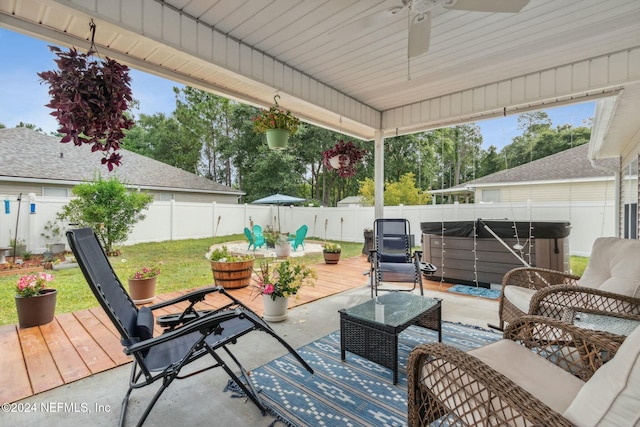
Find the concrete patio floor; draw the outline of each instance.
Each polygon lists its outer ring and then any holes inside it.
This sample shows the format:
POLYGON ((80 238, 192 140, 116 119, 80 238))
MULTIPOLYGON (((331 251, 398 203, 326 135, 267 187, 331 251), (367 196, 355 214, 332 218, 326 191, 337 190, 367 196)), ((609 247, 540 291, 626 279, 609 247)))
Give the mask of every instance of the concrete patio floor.
MULTIPOLYGON (((121 410, 120 405, 127 388, 130 365, 124 365, 19 401, 0 415, 0 424, 10 426, 117 426, 121 410)), ((230 392, 222 393, 228 378, 222 369, 215 369, 185 380, 174 382, 161 397, 144 425, 151 426, 184 425, 249 426, 268 426, 275 420, 271 415, 263 416, 252 402, 232 397, 230 392)), ((273 324, 273 328, 296 349, 339 328, 339 309, 355 305, 370 298, 370 291, 363 278, 363 286, 290 309, 288 318, 285 322, 273 324)), ((498 321, 498 302, 482 298, 465 296, 425 289, 425 295, 443 299, 443 319, 485 327, 498 321)), ((284 349, 266 334, 252 333, 242 339, 231 349, 247 369, 253 369, 285 353, 284 349)), ((154 385, 132 392, 126 425, 134 425, 157 387, 154 385)))

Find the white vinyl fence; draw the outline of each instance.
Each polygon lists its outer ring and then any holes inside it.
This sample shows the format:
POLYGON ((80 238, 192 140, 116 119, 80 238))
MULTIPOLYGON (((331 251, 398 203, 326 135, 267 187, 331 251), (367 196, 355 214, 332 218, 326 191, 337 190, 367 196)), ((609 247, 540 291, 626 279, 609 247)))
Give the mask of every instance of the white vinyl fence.
MULTIPOLYGON (((505 219, 517 221, 569 221, 572 227, 569 241, 571 254, 589 256, 594 240, 599 236, 615 236, 614 208, 613 204, 583 202, 565 203, 530 203, 469 204, 405 206, 384 207, 384 218, 408 218, 417 245, 421 240, 421 222, 487 219, 505 219)), ((146 214, 146 219, 136 225, 126 244, 230 235, 243 233, 244 227, 249 227, 250 221, 265 227, 270 225, 277 230, 278 207, 269 205, 169 202, 156 201, 152 204, 146 214)), ((293 232, 305 223, 309 228, 308 237, 355 242, 364 242, 363 229, 372 227, 374 219, 374 207, 300 207, 280 206, 279 210, 282 232, 293 232)), ((5 197, 4 210, 0 214, 0 247, 9 245, 9 239, 14 237, 17 221, 18 238, 25 240, 29 251, 36 253, 43 251, 47 243, 41 234, 47 221, 54 219, 56 214, 69 199, 54 197, 36 197, 32 195, 23 195, 20 203, 15 196, 5 197)), ((526 239, 530 236, 519 236, 526 239)))

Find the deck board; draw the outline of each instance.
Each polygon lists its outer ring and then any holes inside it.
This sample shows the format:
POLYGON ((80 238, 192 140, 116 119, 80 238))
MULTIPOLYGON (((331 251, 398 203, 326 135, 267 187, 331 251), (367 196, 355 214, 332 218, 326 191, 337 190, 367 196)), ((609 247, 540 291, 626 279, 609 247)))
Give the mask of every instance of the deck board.
POLYGON ((9 402, 13 402, 32 395, 33 393, 24 359, 16 325, 4 325, 0 327, 0 348, 2 348, 0 360, 0 370, 2 377, 2 381, 0 381, 0 403, 9 402))
POLYGON ((65 332, 70 338, 72 346, 82 359, 92 374, 97 373, 117 366, 87 331, 74 314, 75 313, 66 313, 56 316, 65 332))
POLYGON ((48 324, 39 327, 45 339, 48 349, 56 364, 58 370, 64 382, 67 383, 81 379, 91 374, 91 373, 76 351, 68 351, 71 347, 71 341, 62 328, 56 319, 48 324))
POLYGON ((64 381, 58 370, 53 357, 49 351, 44 338, 39 327, 30 327, 32 328, 19 329, 18 334, 20 339, 22 350, 34 395, 35 394, 64 384, 64 381))
MULTIPOLYGON (((39 327, 20 329, 15 325, 0 325, 0 370, 2 377, 0 384, 0 402, 13 402, 35 394, 129 362, 131 358, 124 354, 116 328, 100 306, 84 310, 57 315, 53 322, 39 327)), ((370 268, 365 256, 342 259, 337 265, 314 264, 318 278, 314 287, 302 287, 297 298, 290 299, 289 308, 297 306, 347 290, 367 285, 368 277, 362 274, 370 268)), ((227 291, 258 314, 263 315, 262 297, 256 297, 255 290, 251 286, 227 291)), ((216 293, 207 295, 204 301, 196 305, 201 309, 215 309, 228 302, 224 296, 216 293)), ((180 296, 188 292, 184 290, 156 296, 156 303, 180 296)), ((178 312, 177 308, 172 306, 154 310, 154 316, 178 312)), ((424 287, 440 288, 439 284, 434 282, 424 287)), ((155 335, 163 331, 155 324, 155 335)), ((185 307, 187 303, 180 303, 179 307, 185 307)))

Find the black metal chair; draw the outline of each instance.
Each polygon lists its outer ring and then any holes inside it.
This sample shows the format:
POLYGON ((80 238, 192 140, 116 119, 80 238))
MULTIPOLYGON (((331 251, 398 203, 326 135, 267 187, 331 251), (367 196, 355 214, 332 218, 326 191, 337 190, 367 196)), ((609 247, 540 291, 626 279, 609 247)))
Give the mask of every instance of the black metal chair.
POLYGON ((281 338, 254 312, 230 295, 221 287, 210 287, 195 291, 177 298, 146 307, 137 308, 116 275, 95 233, 89 227, 67 231, 67 236, 69 244, 92 291, 120 334, 125 353, 133 357, 129 388, 123 400, 119 424, 124 425, 127 407, 132 390, 144 387, 160 380, 160 387, 145 410, 137 425, 142 425, 160 396, 175 379, 183 379, 216 367, 222 367, 231 378, 265 415, 266 409, 249 379, 247 373, 228 346, 235 343, 241 337, 254 330, 266 332, 277 340, 312 374, 312 369, 291 346, 281 338), (161 335, 153 337, 154 310, 185 301, 189 303, 188 307, 179 314, 158 317, 158 324, 166 330, 161 335), (216 310, 197 311, 194 305, 204 300, 206 295, 217 291, 229 299, 229 303, 216 310), (215 360, 209 365, 180 375, 183 367, 209 354, 215 360), (239 370, 238 376, 224 360, 231 359, 239 370), (222 349, 228 357, 222 358, 218 353, 222 349))
POLYGON ((410 238, 411 234, 409 221, 405 219, 375 219, 374 224, 374 245, 370 255, 371 267, 370 273, 371 281, 371 297, 377 296, 378 291, 413 291, 419 285, 421 295, 423 295, 423 290, 421 272, 421 251, 412 251, 410 238), (413 282, 413 287, 409 289, 379 289, 381 282, 413 282))

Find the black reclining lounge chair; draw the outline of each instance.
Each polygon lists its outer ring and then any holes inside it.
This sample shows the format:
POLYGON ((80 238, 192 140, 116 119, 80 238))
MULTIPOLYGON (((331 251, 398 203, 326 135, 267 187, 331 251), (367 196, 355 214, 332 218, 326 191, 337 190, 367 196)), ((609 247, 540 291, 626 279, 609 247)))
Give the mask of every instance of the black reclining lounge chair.
POLYGON ((142 425, 160 396, 174 379, 183 379, 215 367, 222 367, 232 379, 265 415, 266 408, 251 383, 246 372, 235 355, 229 350, 228 345, 236 343, 237 339, 254 330, 263 331, 274 337, 312 374, 312 369, 291 346, 281 338, 254 312, 219 287, 208 287, 152 306, 137 308, 116 275, 95 233, 89 227, 67 231, 67 237, 71 248, 92 291, 120 334, 125 353, 134 357, 129 387, 122 403, 120 426, 124 425, 127 407, 132 390, 149 385, 160 379, 161 385, 136 425, 142 425), (160 336, 153 337, 154 316, 152 311, 184 301, 190 302, 188 307, 179 314, 158 317, 158 324, 166 329, 160 336), (196 311, 195 304, 204 300, 206 295, 217 291, 229 298, 229 303, 218 310, 196 311), (208 366, 180 375, 183 367, 209 354, 215 360, 208 366), (238 366, 240 378, 217 352, 222 351, 238 366))
POLYGON ((370 252, 371 270, 371 297, 377 296, 378 291, 413 291, 418 284, 420 290, 420 294, 423 295, 423 287, 421 275, 421 251, 412 251, 410 244, 410 225, 407 219, 375 219, 374 224, 374 247, 370 252), (382 282, 412 282, 414 286, 410 289, 379 289, 382 282))

